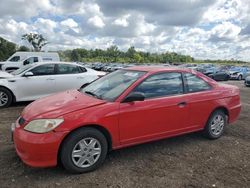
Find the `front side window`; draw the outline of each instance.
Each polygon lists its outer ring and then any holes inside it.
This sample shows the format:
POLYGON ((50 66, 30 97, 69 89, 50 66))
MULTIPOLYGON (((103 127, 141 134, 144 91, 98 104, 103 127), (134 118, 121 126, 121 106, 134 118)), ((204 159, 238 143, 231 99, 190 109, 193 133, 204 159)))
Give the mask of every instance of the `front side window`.
POLYGON ((81 92, 87 94, 87 95, 91 95, 97 98, 102 99, 109 101, 113 101, 118 97, 129 87, 142 76, 147 72, 140 71, 120 70, 119 70, 102 77, 81 90, 81 92))
POLYGON ((28 65, 24 66, 10 73, 13 75, 18 75, 24 73, 24 72, 32 67, 32 65, 28 65))
POLYGON ((162 73, 151 76, 143 81, 142 83, 133 90, 133 92, 139 92, 144 94, 146 99, 173 95, 182 94, 183 92, 183 86, 182 77, 181 73, 175 73, 171 72, 173 73, 162 73))
POLYGON ((39 61, 38 58, 39 57, 31 57, 29 58, 24 61, 24 65, 35 63, 39 61))
POLYGON ((80 73, 81 70, 80 70, 78 66, 74 65, 60 64, 58 64, 57 67, 57 74, 75 74, 80 73))
POLYGON ((20 56, 16 56, 12 57, 9 61, 14 62, 20 61, 20 56))
POLYGON ((186 82, 187 92, 196 92, 203 91, 211 89, 211 86, 206 82, 202 79, 193 74, 189 73, 186 73, 185 76, 186 82))
POLYGON ((44 65, 41 65, 34 68, 29 71, 31 72, 35 75, 33 76, 38 76, 51 75, 55 74, 54 69, 54 64, 48 64, 44 65))

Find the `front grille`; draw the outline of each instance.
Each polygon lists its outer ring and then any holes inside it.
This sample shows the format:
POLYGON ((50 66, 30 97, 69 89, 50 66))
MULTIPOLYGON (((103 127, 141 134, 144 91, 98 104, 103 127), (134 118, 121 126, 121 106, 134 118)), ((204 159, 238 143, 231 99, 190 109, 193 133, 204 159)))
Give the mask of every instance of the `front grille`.
POLYGON ((25 119, 22 117, 20 117, 18 121, 19 126, 20 125, 23 125, 25 123, 25 119))

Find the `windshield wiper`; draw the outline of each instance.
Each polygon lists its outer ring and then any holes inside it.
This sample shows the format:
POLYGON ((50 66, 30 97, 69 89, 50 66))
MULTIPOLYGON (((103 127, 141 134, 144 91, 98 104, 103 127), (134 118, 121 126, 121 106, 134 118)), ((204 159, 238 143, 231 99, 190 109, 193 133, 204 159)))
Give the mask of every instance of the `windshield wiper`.
POLYGON ((101 96, 98 95, 90 91, 85 91, 85 93, 95 97, 95 98, 102 99, 101 96))

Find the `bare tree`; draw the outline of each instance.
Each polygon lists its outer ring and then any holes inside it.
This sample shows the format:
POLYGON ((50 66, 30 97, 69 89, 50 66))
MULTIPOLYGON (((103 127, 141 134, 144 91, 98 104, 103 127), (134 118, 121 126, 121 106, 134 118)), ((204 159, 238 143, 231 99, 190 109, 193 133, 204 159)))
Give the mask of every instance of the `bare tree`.
POLYGON ((42 47, 46 45, 47 43, 48 45, 48 41, 41 35, 43 34, 32 33, 28 33, 30 34, 26 34, 22 35, 22 40, 27 40, 33 47, 35 51, 41 51, 42 47))

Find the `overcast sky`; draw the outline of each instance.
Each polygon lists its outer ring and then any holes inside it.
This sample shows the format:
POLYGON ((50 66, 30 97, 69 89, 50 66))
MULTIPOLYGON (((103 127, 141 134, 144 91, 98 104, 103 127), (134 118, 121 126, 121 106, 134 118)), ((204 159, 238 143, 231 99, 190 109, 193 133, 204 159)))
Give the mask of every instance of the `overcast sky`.
POLYGON ((250 0, 91 0, 0 0, 0 36, 21 45, 28 45, 22 40, 20 35, 31 32, 37 32, 43 34, 48 40, 51 43, 44 48, 47 50, 56 50, 78 48, 101 48, 105 49, 111 45, 117 45, 121 50, 125 50, 131 46, 143 51, 158 52, 172 51, 193 56, 198 59, 237 59, 250 61, 250 0))

